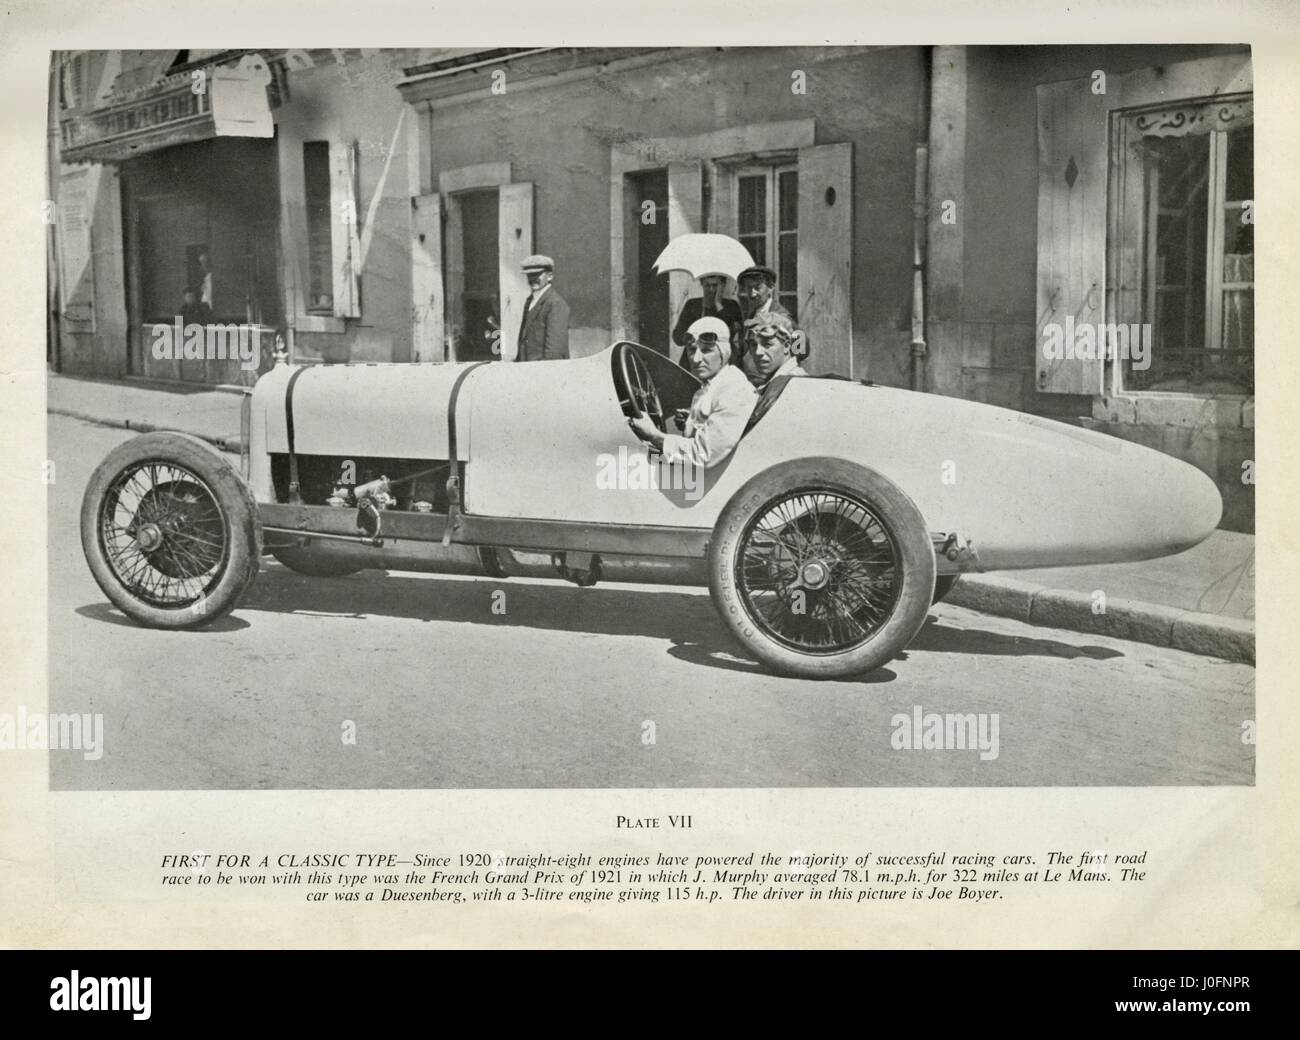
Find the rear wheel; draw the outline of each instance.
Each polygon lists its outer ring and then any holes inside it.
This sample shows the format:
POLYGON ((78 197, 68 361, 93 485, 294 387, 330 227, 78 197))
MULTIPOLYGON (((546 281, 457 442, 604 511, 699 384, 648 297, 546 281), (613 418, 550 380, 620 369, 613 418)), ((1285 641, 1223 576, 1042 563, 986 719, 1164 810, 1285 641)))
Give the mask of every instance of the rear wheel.
POLYGON ((709 550, 710 590, 723 620, 748 651, 775 672, 807 678, 848 678, 879 667, 907 646, 925 621, 935 586, 935 558, 924 519, 909 498, 891 482, 864 467, 829 457, 784 463, 752 479, 731 499, 719 518, 709 550))
POLYGON ((80 521, 83 551, 96 582, 112 602, 133 620, 150 627, 181 628, 198 626, 230 612, 256 575, 260 556, 260 524, 253 496, 231 465, 206 443, 182 433, 159 432, 142 435, 116 448, 93 473, 83 498, 80 521))

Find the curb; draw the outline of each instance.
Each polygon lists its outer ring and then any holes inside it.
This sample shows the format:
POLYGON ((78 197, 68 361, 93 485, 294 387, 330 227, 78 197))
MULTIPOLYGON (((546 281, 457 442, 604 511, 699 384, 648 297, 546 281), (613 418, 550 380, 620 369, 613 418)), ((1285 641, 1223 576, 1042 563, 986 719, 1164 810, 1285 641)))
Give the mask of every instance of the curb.
POLYGON ((242 449, 242 439, 239 435, 219 436, 195 430, 172 426, 161 426, 139 420, 125 419, 110 419, 71 409, 55 407, 46 407, 47 414, 69 417, 97 425, 125 429, 140 433, 163 432, 177 432, 198 438, 216 447, 221 451, 238 454, 242 449))
POLYGON ((1094 613, 1092 596, 1084 592, 1046 588, 1011 578, 981 574, 965 574, 943 602, 990 614, 1014 618, 1026 623, 1163 646, 1240 663, 1255 664, 1255 626, 1254 621, 1123 599, 1109 599, 1103 613, 1094 613))

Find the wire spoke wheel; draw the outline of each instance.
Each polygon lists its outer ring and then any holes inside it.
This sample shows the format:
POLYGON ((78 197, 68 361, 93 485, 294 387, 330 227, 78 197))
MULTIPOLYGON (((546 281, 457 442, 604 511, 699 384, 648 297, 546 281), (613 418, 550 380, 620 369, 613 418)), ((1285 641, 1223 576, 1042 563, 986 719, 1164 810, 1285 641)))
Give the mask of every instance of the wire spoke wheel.
POLYGON ((753 477, 732 497, 719 516, 709 548, 710 592, 723 621, 745 648, 774 672, 808 678, 846 679, 880 666, 906 647, 925 622, 934 587, 935 563, 929 532, 917 507, 897 486, 876 472, 843 459, 816 457, 782 463, 753 477))
POLYGON ((146 460, 124 469, 110 486, 100 505, 99 534, 104 554, 115 576, 127 590, 149 604, 166 608, 186 608, 206 596, 218 578, 229 551, 229 538, 215 495, 196 473, 165 460, 146 460))
POLYGON ((838 653, 863 643, 891 616, 899 596, 899 554, 889 531, 868 504, 855 496, 815 489, 799 489, 776 499, 753 517, 744 533, 735 580, 749 615, 779 643, 807 653, 838 653))
POLYGON ((202 624, 229 611, 255 576, 260 555, 260 526, 251 492, 221 454, 191 436, 160 431, 138 437, 116 448, 93 473, 83 500, 81 520, 82 545, 93 576, 112 602, 135 620, 154 627, 181 628, 202 624))

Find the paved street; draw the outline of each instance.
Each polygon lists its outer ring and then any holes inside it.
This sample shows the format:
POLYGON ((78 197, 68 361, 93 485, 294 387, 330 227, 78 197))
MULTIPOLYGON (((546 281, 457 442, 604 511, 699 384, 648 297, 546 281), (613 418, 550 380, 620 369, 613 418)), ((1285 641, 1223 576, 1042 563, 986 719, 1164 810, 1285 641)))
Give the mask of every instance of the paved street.
POLYGON ((1251 784, 1255 749, 1241 742, 1242 721, 1254 718, 1254 669, 1174 650, 1043 628, 941 604, 905 656, 857 682, 816 683, 774 678, 739 654, 703 590, 609 585, 583 590, 562 582, 369 573, 333 580, 303 578, 270 561, 233 614, 198 632, 161 632, 138 628, 107 603, 82 558, 77 526, 81 496, 94 465, 131 434, 52 415, 49 449, 58 471, 49 499, 51 711, 103 713, 106 751, 97 762, 70 752, 50 755, 55 789, 1109 785, 1251 784), (981 761, 978 751, 894 750, 892 717, 922 711, 998 714, 997 759, 981 761), (505 590, 506 614, 492 613, 492 592, 505 590), (356 723, 356 744, 341 740, 346 720, 356 723), (654 744, 642 741, 652 721, 654 744))

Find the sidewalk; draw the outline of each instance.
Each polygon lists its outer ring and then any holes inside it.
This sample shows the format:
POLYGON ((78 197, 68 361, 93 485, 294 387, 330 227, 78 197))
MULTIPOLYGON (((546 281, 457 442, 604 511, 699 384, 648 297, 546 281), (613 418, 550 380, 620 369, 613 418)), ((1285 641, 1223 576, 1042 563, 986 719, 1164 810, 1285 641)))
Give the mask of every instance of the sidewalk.
MULTIPOLYGON (((1137 563, 964 575, 944 602, 1040 625, 1128 639, 1251 664, 1255 661, 1254 582, 1254 536, 1220 530, 1200 545, 1177 556, 1137 563)), ((173 429, 193 434, 228 451, 239 451, 239 414, 242 394, 236 392, 73 378, 49 374, 47 411, 97 423, 147 432, 154 429, 173 429)))
POLYGON ((1028 623, 1128 639, 1246 663, 1255 663, 1254 578, 1254 535, 1218 530, 1201 544, 1179 555, 1133 563, 964 575, 944 601, 988 613, 1013 617, 1028 623))
POLYGON ((243 394, 235 391, 218 390, 207 387, 165 386, 160 384, 78 378, 49 373, 47 381, 47 412, 101 424, 148 432, 157 429, 192 433, 226 451, 239 452, 240 410, 243 394))

